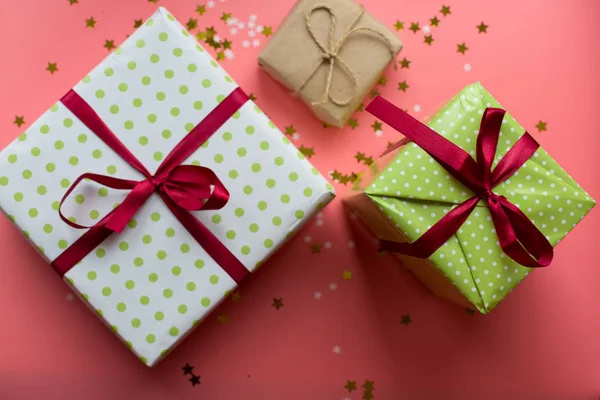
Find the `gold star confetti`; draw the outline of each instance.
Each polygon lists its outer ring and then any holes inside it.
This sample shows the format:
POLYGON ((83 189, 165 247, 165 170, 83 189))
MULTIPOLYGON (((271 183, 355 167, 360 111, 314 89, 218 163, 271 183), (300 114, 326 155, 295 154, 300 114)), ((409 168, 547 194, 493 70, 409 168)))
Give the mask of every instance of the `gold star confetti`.
POLYGON ((433 35, 425 35, 424 38, 424 43, 425 43, 431 46, 431 44, 432 44, 434 40, 432 36, 433 35))
POLYGON ((196 13, 197 13, 201 16, 206 13, 206 6, 204 5, 198 5, 196 8, 196 13))
POLYGON ((394 25, 394 26, 397 31, 405 29, 404 28, 404 22, 402 22, 398 20, 397 20, 395 24, 394 25))
POLYGON ((91 17, 85 20, 86 26, 86 27, 91 28, 95 28, 95 26, 97 22, 93 17, 91 17))
POLYGON ((352 381, 348 380, 346 385, 343 387, 348 390, 349 394, 350 393, 354 390, 357 390, 356 381, 352 381))
POLYGON ((225 49, 231 49, 232 42, 226 39, 225 38, 221 44, 224 50, 225 49))
POLYGON ((223 51, 219 51, 218 53, 217 51, 217 60, 224 60, 225 58, 224 52, 223 51))
POLYGON ((365 106, 364 103, 360 103, 358 107, 357 106, 357 111, 363 111, 365 106))
POLYGON ((378 85, 381 85, 385 86, 387 82, 387 78, 384 76, 382 76, 378 82, 378 85))
POLYGON ((25 116, 15 116, 15 120, 12 122, 19 127, 21 127, 24 123, 25 125, 24 117, 25 116))
POLYGON ((430 25, 433 26, 438 27, 439 25, 440 20, 436 17, 438 16, 434 16, 434 17, 429 19, 430 21, 430 25))
POLYGON ((313 254, 317 254, 321 252, 322 245, 318 244, 312 244, 311 247, 311 253, 313 254))
POLYGON ((382 129, 382 123, 380 121, 376 120, 375 120, 371 126, 375 132, 382 129))
POLYGON ((401 324, 408 326, 409 326, 412 321, 412 320, 409 314, 408 314, 401 316, 401 324))
POLYGON ((368 166, 372 165, 374 161, 372 157, 370 156, 367 157, 365 153, 357 152, 357 153, 354 157, 357 161, 358 163, 362 163, 368 166))
POLYGON ((472 316, 475 313, 474 310, 467 308, 466 307, 465 312, 468 314, 472 316))
POLYGON ((468 46, 467 48, 466 43, 462 42, 464 43, 458 44, 457 45, 457 52, 458 52, 464 55, 468 49, 468 46))
POLYGON ((205 32, 206 33, 206 37, 210 39, 213 39, 216 32, 213 26, 211 26, 207 28, 205 32))
POLYGON ((272 307, 276 308, 276 310, 278 310, 282 307, 284 306, 282 299, 283 298, 274 298, 273 301, 272 307))
POLYGON ((221 17, 220 19, 225 22, 227 22, 231 17, 231 13, 227 13, 223 12, 221 17))
POLYGON ((78 0, 68 0, 69 4, 69 5, 78 4, 78 0))
POLYGON ((352 272, 347 270, 345 270, 342 275, 343 279, 346 280, 351 280, 352 278, 352 272))
POLYGON ((398 82, 398 90, 400 90, 404 92, 409 88, 409 85, 405 82, 407 81, 400 81, 402 82, 398 82))
POLYGON ((371 391, 374 390, 374 383, 373 381, 365 380, 365 382, 362 386, 363 389, 367 391, 371 391))
POLYGON ((251 92, 248 96, 250 100, 255 101, 257 100, 256 96, 251 92))
POLYGON ((487 33, 487 31, 488 25, 484 24, 484 22, 481 22, 481 24, 476 26, 478 30, 478 33, 487 33))
POLYGON ((134 20, 134 28, 136 29, 142 26, 143 24, 143 20, 141 19, 138 19, 134 20))
POLYGON ((289 136, 291 136, 295 133, 297 132, 293 125, 285 126, 285 134, 289 136))
POLYGON ((198 25, 197 20, 192 18, 189 18, 187 22, 186 21, 186 26, 189 31, 191 31, 195 29, 198 25))
POLYGON ((237 301, 241 300, 242 297, 240 292, 238 291, 236 291, 232 293, 231 297, 233 302, 237 302, 237 301))
POLYGON ((306 147, 303 145, 301 145, 299 149, 300 153, 304 155, 305 157, 309 159, 315 155, 314 148, 312 147, 306 147))
POLYGON ((371 98, 375 98, 376 96, 380 95, 380 93, 377 89, 373 89, 372 91, 371 89, 370 96, 371 98))
POLYGON ((374 396, 372 392, 372 391, 365 390, 363 393, 363 395, 362 400, 371 400, 375 397, 374 396))
POLYGON ((57 63, 52 63, 48 62, 48 64, 46 70, 53 74, 58 71, 57 63))
POLYGON ((150 3, 156 4, 158 0, 148 0, 149 4, 150 3))
POLYGON ((451 14, 450 7, 451 6, 447 6, 443 5, 440 11, 444 17, 450 14, 451 14))
POLYGON ((357 128, 359 125, 358 120, 354 118, 352 118, 348 120, 348 126, 350 126, 353 130, 357 128))
POLYGON ((415 33, 420 30, 419 23, 413 23, 415 22, 411 23, 411 25, 409 29, 415 33))
POLYGON ((103 47, 104 47, 109 51, 110 51, 116 47, 114 43, 114 40, 105 40, 105 43, 103 47))
POLYGON ((270 37, 268 36, 272 35, 272 27, 270 26, 266 26, 264 28, 263 26, 262 34, 266 37, 270 37))
POLYGON ((536 126, 536 127, 538 130, 538 132, 547 131, 547 122, 543 122, 541 119, 536 126))
POLYGON ((229 319, 228 315, 226 314, 222 314, 218 316, 218 319, 221 324, 225 324, 228 323, 229 319))
POLYGON ((196 37, 199 42, 204 42, 206 39, 206 33, 204 31, 200 31, 196 33, 196 37))
POLYGON ((409 64, 410 66, 411 61, 410 61, 405 57, 400 61, 401 67, 401 69, 405 69, 403 68, 409 69, 409 64))

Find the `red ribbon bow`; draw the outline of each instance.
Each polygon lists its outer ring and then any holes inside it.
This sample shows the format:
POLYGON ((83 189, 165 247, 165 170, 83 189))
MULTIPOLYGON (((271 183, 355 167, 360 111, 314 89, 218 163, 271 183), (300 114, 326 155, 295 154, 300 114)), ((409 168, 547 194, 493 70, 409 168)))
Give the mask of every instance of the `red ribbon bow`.
MULTIPOLYGON (((459 147, 426 126, 381 97, 377 97, 367 106, 366 110, 404 135, 424 150, 449 172, 456 179, 476 194, 453 209, 441 219, 413 243, 404 243, 382 240, 382 249, 420 258, 428 258, 452 236, 467 219, 481 199, 487 203, 502 251, 514 261, 526 267, 544 267, 549 265, 553 257, 553 248, 546 238, 520 209, 505 198, 494 193, 492 189, 514 174, 535 152, 540 145, 526 132, 499 162, 492 172, 491 168, 495 155, 500 131, 505 111, 497 108, 487 108, 483 114, 476 147, 477 161, 459 147)), ((407 141, 402 141, 393 145, 389 152, 407 141)))
POLYGON ((89 179, 111 188, 122 190, 131 190, 122 203, 95 225, 90 227, 79 225, 65 218, 59 207, 59 215, 64 222, 77 229, 91 228, 53 261, 52 266, 62 276, 95 248, 113 232, 121 233, 133 216, 154 192, 158 193, 169 209, 211 257, 238 283, 250 273, 243 265, 213 234, 187 211, 221 209, 229 199, 228 191, 212 170, 205 167, 181 164, 232 116, 249 98, 241 89, 237 88, 183 138, 161 163, 153 176, 145 167, 110 130, 88 103, 72 90, 60 100, 74 115, 113 150, 146 178, 140 181, 127 180, 91 173, 82 174, 71 186, 62 198, 60 206, 83 179, 89 179))

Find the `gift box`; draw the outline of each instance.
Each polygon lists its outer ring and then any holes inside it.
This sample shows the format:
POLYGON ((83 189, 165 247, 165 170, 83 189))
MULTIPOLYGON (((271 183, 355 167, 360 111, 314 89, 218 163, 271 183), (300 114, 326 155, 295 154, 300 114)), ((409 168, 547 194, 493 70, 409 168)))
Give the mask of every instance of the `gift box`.
POLYGON ((174 346, 230 292, 274 252, 318 210, 332 200, 334 192, 331 186, 168 11, 160 7, 156 13, 0 154, 0 208, 74 290, 145 364, 151 367, 174 346))
POLYGON ((381 240, 383 249, 390 250, 420 279, 436 294, 485 314, 490 311, 536 267, 548 266, 552 258, 553 249, 595 205, 594 201, 533 139, 514 118, 505 112, 485 88, 477 83, 465 88, 424 125, 381 98, 374 100, 366 109, 406 136, 360 176, 345 202, 381 240))
POLYGON ((402 47, 401 41, 391 30, 365 10, 353 0, 299 0, 291 10, 278 29, 259 56, 259 64, 275 79, 301 98, 311 109, 318 118, 333 126, 342 127, 383 74, 386 67, 395 60, 396 56, 402 47))

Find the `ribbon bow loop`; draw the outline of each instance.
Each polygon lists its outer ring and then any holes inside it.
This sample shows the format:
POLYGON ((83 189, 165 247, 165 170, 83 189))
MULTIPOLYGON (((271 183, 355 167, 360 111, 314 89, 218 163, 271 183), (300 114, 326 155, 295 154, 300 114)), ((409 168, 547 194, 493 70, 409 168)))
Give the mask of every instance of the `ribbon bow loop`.
MULTIPOLYGON (((382 249, 421 258, 428 258, 452 236, 467 219, 481 199, 487 203, 499 241, 500 246, 506 255, 519 264, 528 267, 544 267, 549 265, 553 257, 553 248, 547 239, 523 212, 506 198, 493 192, 494 188, 516 172, 535 152, 540 146, 526 131, 522 136, 492 170, 502 123, 506 112, 497 108, 487 108, 483 114, 476 148, 477 162, 459 147, 382 98, 378 96, 367 106, 367 110, 377 118, 387 123, 419 146, 460 182, 473 191, 475 195, 461 204, 455 207, 413 243, 402 243, 382 240, 382 249)), ((395 144, 392 149, 398 148, 401 144, 395 144)), ((404 139, 402 145, 408 142, 404 139)))

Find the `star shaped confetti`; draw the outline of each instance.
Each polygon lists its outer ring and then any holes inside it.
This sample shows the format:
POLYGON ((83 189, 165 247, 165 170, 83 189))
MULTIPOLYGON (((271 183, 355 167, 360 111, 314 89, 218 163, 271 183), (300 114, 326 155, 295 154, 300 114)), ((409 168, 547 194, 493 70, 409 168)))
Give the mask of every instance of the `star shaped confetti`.
POLYGON ((407 81, 400 81, 402 82, 398 82, 398 90, 405 92, 409 87, 409 85, 405 82, 407 81))
POLYGON ((224 49, 230 49, 232 44, 232 42, 226 39, 221 43, 221 44, 224 49))
POLYGON ((378 86, 379 85, 385 86, 387 82, 387 78, 384 76, 382 76, 378 82, 378 86))
POLYGON ((136 29, 142 26, 143 24, 143 20, 141 19, 135 19, 134 22, 134 28, 136 29))
POLYGON ((183 367, 182 368, 184 375, 192 374, 193 369, 194 367, 189 365, 189 363, 185 363, 187 364, 183 367))
POLYGON ((283 298, 274 298, 273 300, 272 307, 276 308, 276 310, 278 310, 282 307, 284 306, 282 299, 283 298))
POLYGON ((216 31, 213 26, 211 26, 207 28, 205 32, 207 38, 212 39, 213 39, 216 33, 216 31))
POLYGON ((366 380, 365 379, 365 383, 362 386, 362 388, 366 391, 370 391, 374 390, 374 381, 366 380))
POLYGON ((196 8, 196 13, 198 13, 201 17, 206 11, 206 6, 204 5, 198 5, 196 8))
POLYGON ((394 26, 397 31, 402 30, 404 30, 404 22, 402 22, 398 20, 397 20, 395 24, 394 25, 394 26))
POLYGON ((434 16, 434 17, 429 19, 430 21, 430 25, 433 26, 438 27, 439 25, 440 20, 436 17, 438 16, 434 16))
POLYGON ((371 126, 375 132, 382 129, 382 123, 380 121, 376 120, 375 120, 371 126))
POLYGON ((47 65, 48 63, 46 70, 53 74, 58 71, 57 63, 52 63, 48 62, 47 65))
POLYGON ((200 376, 192 375, 192 376, 189 380, 192 384, 192 386, 194 386, 198 384, 200 384, 200 376))
POLYGON ((192 18, 189 18, 185 25, 189 31, 194 30, 198 25, 197 20, 192 18))
POLYGON ((441 13, 444 17, 450 14, 451 14, 450 6, 443 5, 440 11, 441 13))
POLYGON ((424 43, 425 43, 431 46, 431 44, 432 44, 434 40, 432 36, 433 35, 425 35, 424 38, 424 43))
POLYGON ((374 397, 373 393, 370 391, 364 391, 363 394, 362 400, 372 400, 374 397))
POLYGON ((227 314, 222 314, 217 317, 217 318, 222 325, 227 324, 229 320, 229 318, 227 314))
POLYGON ((114 40, 105 40, 105 43, 103 47, 104 47, 109 51, 110 51, 116 47, 114 43, 114 40))
POLYGON ((342 273, 342 278, 345 280, 352 280, 352 273, 353 272, 346 270, 342 273))
POLYGON ((466 43, 462 42, 464 43, 457 44, 457 52, 458 52, 464 55, 468 49, 468 46, 467 48, 466 43))
POLYGON ((85 20, 86 26, 86 27, 91 28, 95 28, 95 26, 97 22, 93 17, 91 17, 85 20))
POLYGON ((158 0, 148 0, 149 3, 156 4, 158 0))
POLYGON ((380 93, 377 89, 373 89, 372 91, 371 89, 370 96, 371 98, 375 98, 376 96, 380 95, 380 93))
POLYGON ((357 119, 353 118, 352 118, 348 120, 348 126, 350 126, 353 130, 357 128, 359 126, 358 121, 357 119))
POLYGON ((480 24, 476 26, 478 30, 478 33, 487 33, 487 31, 488 25, 487 25, 483 22, 480 23, 480 24))
POLYGON ((235 302, 241 300, 241 296, 242 297, 239 291, 236 291, 232 293, 231 297, 233 302, 235 302))
POLYGON ((272 35, 272 27, 270 26, 265 26, 262 31, 262 34, 266 37, 270 37, 268 36, 272 35))
POLYGON ((312 244, 311 247, 311 253, 313 254, 317 254, 321 252, 322 245, 318 244, 312 244))
POLYGON ((290 136, 297 132, 293 125, 294 124, 287 126, 285 126, 285 134, 289 136, 290 136))
POLYGON ((411 61, 410 61, 405 57, 400 61, 401 67, 401 69, 405 69, 403 68, 409 69, 409 64, 410 66, 411 61))
POLYGON ((352 381, 348 380, 346 385, 343 387, 348 390, 349 394, 350 393, 354 390, 357 390, 356 381, 352 381))
POLYGON ((334 354, 339 355, 341 352, 341 347, 338 345, 337 345, 333 347, 333 350, 334 354))
POLYGON ((406 314, 401 316, 401 324, 404 325, 409 326, 412 322, 412 318, 411 320, 410 314, 406 314))
POLYGON ((78 4, 78 0, 68 0, 69 4, 69 5, 78 4))
POLYGON ((255 101, 257 100, 257 97, 251 92, 248 96, 250 100, 255 101))
POLYGON ((19 127, 21 127, 24 123, 25 125, 24 117, 25 116, 15 116, 15 120, 12 122, 19 127))
POLYGON ((538 130, 538 132, 547 131, 547 122, 545 122, 541 120, 539 120, 538 125, 537 123, 536 127, 538 130))
POLYGON ((303 145, 301 145, 299 149, 300 153, 302 153, 305 157, 309 159, 315 155, 314 148, 312 147, 306 147, 303 145))
POLYGON ((218 53, 217 51, 217 60, 223 60, 225 59, 225 55, 223 51, 219 51, 218 53))
POLYGON ((467 314, 472 316, 475 313, 474 310, 470 309, 471 308, 466 308, 465 311, 467 314))
POLYGON ((408 29, 414 32, 412 33, 415 33, 420 30, 419 23, 412 22, 410 28, 408 29))
POLYGON ((231 13, 227 13, 223 12, 221 17, 220 18, 222 21, 227 22, 231 17, 231 13))

